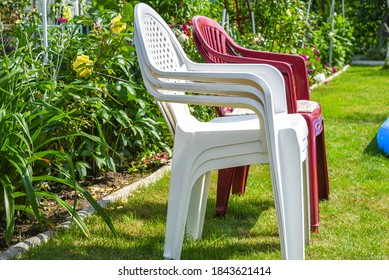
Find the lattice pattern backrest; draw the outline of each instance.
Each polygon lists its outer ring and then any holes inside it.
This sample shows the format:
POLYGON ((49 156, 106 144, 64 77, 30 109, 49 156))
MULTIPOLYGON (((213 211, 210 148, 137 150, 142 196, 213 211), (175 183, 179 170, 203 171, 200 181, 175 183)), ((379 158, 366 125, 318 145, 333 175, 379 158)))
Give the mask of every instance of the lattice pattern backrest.
POLYGON ((178 55, 175 48, 172 43, 168 33, 161 27, 159 22, 154 18, 148 15, 145 15, 144 19, 146 46, 149 51, 151 63, 157 68, 161 70, 168 70, 172 71, 177 70, 181 67, 182 63, 180 63, 178 55))
MULTIPOLYGON (((185 70, 186 68, 184 63, 180 60, 180 56, 172 41, 177 39, 165 29, 157 19, 150 15, 146 14, 142 18, 144 29, 144 42, 149 58, 150 63, 157 69, 165 71, 172 71, 185 70)), ((189 107, 185 104, 159 102, 160 109, 161 109, 171 131, 174 135, 176 123, 180 120, 184 121, 190 114, 189 107)), ((164 94, 170 94, 175 95, 184 93, 172 91, 160 90, 164 94)), ((168 82, 179 83, 183 82, 182 80, 168 79, 162 79, 163 81, 168 82)))

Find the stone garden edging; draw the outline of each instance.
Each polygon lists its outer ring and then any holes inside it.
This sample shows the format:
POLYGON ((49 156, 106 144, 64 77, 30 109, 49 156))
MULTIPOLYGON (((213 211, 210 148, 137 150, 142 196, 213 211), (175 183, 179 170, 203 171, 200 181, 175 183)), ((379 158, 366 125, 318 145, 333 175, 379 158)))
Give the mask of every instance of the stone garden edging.
POLYGON ((347 65, 343 67, 343 68, 332 75, 325 79, 325 81, 318 83, 315 84, 310 87, 310 90, 312 90, 326 83, 334 78, 347 70, 350 66, 351 65, 347 65))

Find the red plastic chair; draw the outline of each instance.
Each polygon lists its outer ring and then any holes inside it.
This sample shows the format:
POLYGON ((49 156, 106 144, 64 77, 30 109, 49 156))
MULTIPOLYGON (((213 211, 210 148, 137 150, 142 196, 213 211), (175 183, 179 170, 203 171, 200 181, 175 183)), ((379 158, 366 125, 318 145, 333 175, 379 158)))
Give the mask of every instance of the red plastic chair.
MULTIPOLYGON (((301 56, 288 54, 274 53, 247 49, 242 47, 235 43, 219 24, 215 21, 206 17, 201 16, 197 16, 192 19, 194 40, 199 51, 206 62, 211 63, 264 63, 269 64, 277 68, 282 74, 285 80, 287 95, 288 113, 301 113, 307 122, 309 133, 309 166, 310 188, 310 204, 311 226, 312 231, 317 232, 319 224, 319 199, 328 199, 329 195, 329 185, 325 145, 324 126, 320 104, 316 102, 310 101, 310 92, 305 61, 301 56)), ((248 170, 248 166, 235 169, 220 170, 218 176, 217 198, 216 207, 217 215, 225 215, 227 209, 229 194, 231 190, 231 184, 234 180, 233 193, 244 193, 248 170)))

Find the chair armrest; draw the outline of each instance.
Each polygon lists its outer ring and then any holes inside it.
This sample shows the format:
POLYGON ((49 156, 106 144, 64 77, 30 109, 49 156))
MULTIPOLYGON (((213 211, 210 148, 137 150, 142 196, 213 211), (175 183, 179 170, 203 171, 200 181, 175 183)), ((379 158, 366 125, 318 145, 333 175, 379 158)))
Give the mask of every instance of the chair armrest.
POLYGON ((310 100, 310 93, 306 66, 305 61, 302 57, 298 55, 269 52, 254 50, 247 49, 237 45, 234 45, 234 49, 238 52, 243 56, 246 57, 271 60, 283 62, 290 64, 293 70, 296 81, 296 94, 298 100, 304 99, 306 100, 310 100))
MULTIPOLYGON (((247 65, 237 65, 239 64, 229 65, 205 64, 201 67, 197 67, 197 71, 175 71, 171 72, 156 70, 155 75, 159 81, 152 81, 162 87, 165 82, 160 79, 181 80, 189 81, 192 83, 170 83, 170 88, 177 90, 181 88, 187 91, 207 93, 213 93, 221 95, 233 95, 242 96, 242 90, 233 90, 233 84, 239 89, 248 86, 255 88, 260 91, 255 93, 255 96, 251 95, 250 98, 258 98, 261 102, 271 104, 273 113, 281 113, 287 111, 286 100, 286 96, 283 78, 277 70, 266 73, 259 75, 254 72, 247 71, 247 65), (200 71, 203 67, 207 71, 200 71), (212 67, 211 71, 208 70, 212 67)), ((252 65, 251 70, 262 70, 262 65, 252 65)), ((248 97, 251 91, 244 91, 248 97)))
MULTIPOLYGON (((241 103, 237 98, 242 98, 251 99, 263 105, 266 103, 262 88, 254 87, 244 84, 225 83, 230 81, 228 79, 223 82, 218 79, 213 79, 208 76, 206 79, 201 79, 190 77, 184 72, 175 72, 176 76, 169 75, 169 78, 161 78, 161 76, 155 76, 146 72, 145 70, 144 77, 145 77, 144 81, 149 90, 151 90, 155 98, 160 101, 170 102, 187 103, 212 106, 227 106, 246 107, 245 102, 241 103), (181 92, 185 95, 170 94, 169 92, 165 93, 160 91, 167 91, 181 92), (185 94, 187 93, 202 94, 204 95, 197 95, 185 94), (182 80, 187 82, 181 83, 176 80, 182 80), (223 97, 227 97, 225 101, 223 97)), ((269 90, 266 84, 264 84, 265 90, 269 90)))
POLYGON ((292 68, 288 63, 281 61, 272 60, 249 57, 245 57, 233 55, 228 55, 215 51, 206 44, 201 44, 200 42, 196 42, 196 43, 200 49, 204 48, 207 51, 202 51, 203 54, 207 56, 209 55, 213 57, 217 58, 217 60, 224 63, 257 64, 268 64, 273 66, 277 68, 282 74, 285 78, 286 91, 287 95, 287 104, 289 113, 297 113, 297 100, 295 84, 295 77, 292 68))

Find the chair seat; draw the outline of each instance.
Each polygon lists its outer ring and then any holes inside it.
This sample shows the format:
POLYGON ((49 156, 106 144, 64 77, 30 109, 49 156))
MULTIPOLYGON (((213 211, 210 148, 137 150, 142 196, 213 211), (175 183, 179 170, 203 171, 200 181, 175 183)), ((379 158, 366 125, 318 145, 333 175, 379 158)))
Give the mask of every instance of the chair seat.
MULTIPOLYGON (((323 119, 321 111, 321 107, 320 104, 314 101, 308 100, 297 100, 297 105, 298 113, 301 113, 308 123, 310 128, 309 129, 313 132, 315 136, 318 136, 323 130, 323 119)), ((311 140, 314 141, 316 140, 311 140)))
MULTIPOLYGON (((198 122, 198 124, 194 124, 197 122, 183 124, 185 128, 186 126, 188 130, 195 130, 196 132, 203 131, 220 131, 227 130, 225 131, 245 130, 259 131, 260 127, 257 115, 253 111, 249 110, 253 113, 244 115, 230 115, 230 117, 226 119, 225 117, 219 117, 215 118, 208 122, 198 122)), ((258 133, 256 136, 258 140, 258 133)))
POLYGON ((255 114, 252 110, 244 108, 226 108, 229 110, 226 110, 223 116, 226 117, 230 116, 243 115, 248 115, 255 114))
POLYGON ((318 109, 320 106, 321 105, 317 102, 310 100, 297 100, 297 111, 300 113, 311 113, 318 109))
MULTIPOLYGON (((320 104, 317 102, 310 100, 297 100, 297 111, 300 113, 311 113, 320 108, 320 104)), ((225 108, 225 112, 223 116, 247 115, 253 114, 255 114, 252 110, 244 108, 225 108)))

